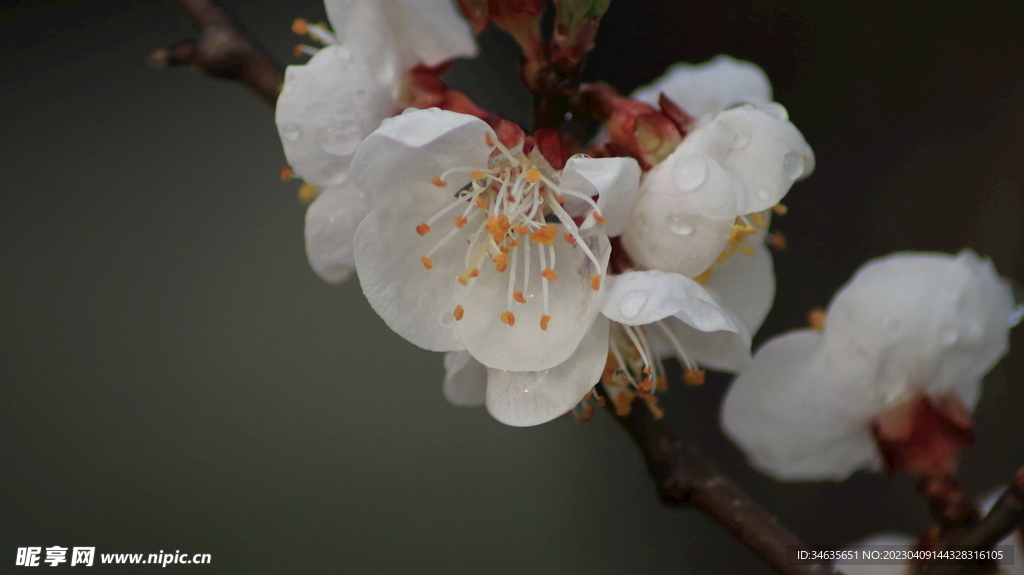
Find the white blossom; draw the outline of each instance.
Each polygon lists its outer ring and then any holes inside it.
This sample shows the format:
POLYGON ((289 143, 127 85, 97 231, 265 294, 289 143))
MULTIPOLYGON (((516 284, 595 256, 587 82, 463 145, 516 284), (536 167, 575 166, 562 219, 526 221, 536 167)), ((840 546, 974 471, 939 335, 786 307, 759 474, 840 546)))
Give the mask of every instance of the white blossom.
POLYGON ((719 55, 709 61, 698 64, 679 62, 668 68, 662 76, 649 85, 637 89, 630 97, 656 106, 659 102, 659 96, 663 93, 690 115, 697 118, 710 114, 714 115, 730 107, 741 104, 752 104, 756 106, 764 106, 772 102, 772 89, 766 73, 756 64, 735 59, 727 55, 719 55))
POLYGON ((966 250, 957 255, 917 253, 901 253, 868 262, 834 298, 828 311, 824 332, 797 330, 768 341, 728 391, 722 409, 722 424, 726 433, 743 449, 754 466, 780 480, 843 480, 856 470, 878 468, 880 460, 872 435, 872 422, 878 415, 918 395, 954 394, 966 410, 973 410, 980 393, 982 377, 1008 350, 1008 327, 1019 319, 1008 284, 995 273, 990 261, 966 250))

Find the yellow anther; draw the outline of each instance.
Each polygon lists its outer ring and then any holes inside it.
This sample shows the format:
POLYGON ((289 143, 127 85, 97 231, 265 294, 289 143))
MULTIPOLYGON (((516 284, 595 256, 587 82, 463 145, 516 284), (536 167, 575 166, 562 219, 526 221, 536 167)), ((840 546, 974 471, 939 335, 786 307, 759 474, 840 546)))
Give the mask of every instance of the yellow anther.
POLYGON ((416 226, 416 232, 422 236, 426 235, 430 231, 430 227, 427 223, 423 222, 416 226))
POLYGON ((596 274, 591 277, 590 285, 593 291, 599 291, 601 287, 602 275, 596 274))
POLYGON ((532 182, 538 182, 541 178, 541 174, 539 170, 534 169, 530 169, 525 172, 525 177, 527 181, 532 182))
POLYGON ((503 323, 511 327, 515 325, 515 317, 513 313, 508 311, 501 313, 500 318, 503 323))
POLYGON ((709 266, 709 268, 697 276, 693 278, 696 282, 701 284, 705 283, 710 279, 713 274, 713 268, 709 266))
POLYGON ((484 172, 480 171, 475 171, 471 174, 471 178, 474 180, 479 180, 486 179, 487 175, 484 172))
POLYGON ((460 216, 454 217, 454 225, 458 228, 462 229, 467 225, 468 221, 467 217, 460 216))
POLYGON ((564 240, 571 245, 576 245, 577 242, 573 234, 567 232, 563 234, 563 236, 564 240))
POLYGON ((293 22, 291 29, 295 34, 301 35, 305 35, 308 31, 308 22, 303 18, 296 18, 293 22))
POLYGON ((421 257, 421 261, 426 269, 432 269, 433 265, 433 262, 431 258, 424 256, 425 257, 421 257))
POLYGON ((312 202, 320 193, 320 187, 311 184, 305 183, 298 190, 298 199, 305 204, 312 202))
POLYGON ((550 281, 555 281, 558 277, 557 273, 551 268, 545 268, 541 273, 542 277, 550 281))
POLYGON ((438 187, 443 187, 448 185, 448 182, 445 181, 441 179, 437 176, 433 176, 432 181, 433 185, 434 185, 438 187))
POLYGON ((746 245, 742 246, 739 246, 737 249, 748 256, 753 256, 755 252, 754 248, 750 246, 744 246, 746 245))
POLYGON ((460 321, 464 316, 464 309, 461 305, 457 305, 454 310, 452 315, 456 321, 460 321))
POLYGON ((776 251, 782 251, 786 249, 787 245, 787 240, 784 234, 779 230, 774 231, 766 237, 766 242, 770 247, 776 251))
POLYGON ((548 325, 553 316, 547 315, 542 315, 540 321, 540 328, 545 331, 548 329, 548 325))
POLYGON ((479 276, 480 272, 478 268, 473 268, 475 269, 472 269, 469 275, 470 278, 475 278, 479 276))
POLYGON ((807 317, 808 324, 813 329, 820 332, 824 331, 827 317, 827 313, 824 309, 817 307, 810 310, 807 317))
POLYGON ((553 241, 557 234, 557 229, 555 225, 551 224, 547 224, 531 234, 529 239, 534 243, 542 243, 552 247, 553 241))
POLYGON ((521 304, 523 304, 527 303, 523 293, 522 291, 515 291, 513 294, 513 299, 517 302, 521 304))
POLYGON ((705 381, 705 371, 701 370, 685 369, 683 376, 683 381, 688 385, 695 386, 702 385, 705 381))
POLYGON ((767 222, 760 212, 757 212, 750 215, 751 220, 755 226, 763 228, 767 226, 767 222))
POLYGON ((788 207, 783 204, 779 203, 772 207, 773 212, 780 216, 785 215, 788 211, 788 207))

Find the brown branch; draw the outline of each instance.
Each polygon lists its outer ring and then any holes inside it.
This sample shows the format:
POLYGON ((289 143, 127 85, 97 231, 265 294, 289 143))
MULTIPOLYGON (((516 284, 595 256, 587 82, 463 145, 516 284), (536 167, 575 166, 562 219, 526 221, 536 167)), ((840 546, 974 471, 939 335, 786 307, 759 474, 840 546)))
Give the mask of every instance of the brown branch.
MULTIPOLYGON (((990 549, 1008 536, 1024 522, 1024 466, 1018 470, 1014 483, 1003 494, 984 518, 967 528, 955 532, 946 540, 944 548, 990 549)), ((950 562, 919 564, 916 575, 963 575, 982 572, 991 568, 991 564, 967 565, 950 562)), ((1022 559, 1014 557, 1015 562, 1022 559)))
MULTIPOLYGON (((615 418, 631 436, 643 452, 650 473, 656 482, 661 500, 671 506, 692 505, 715 519, 749 548, 782 573, 792 575, 839 574, 827 564, 791 564, 788 557, 790 546, 807 546, 718 470, 710 460, 695 447, 686 443, 677 429, 670 422, 655 419, 640 398, 634 400, 629 416, 615 418)), ((614 415, 610 400, 607 404, 614 415)))
POLYGON ((174 0, 189 21, 199 32, 198 40, 187 39, 156 50, 150 54, 148 60, 155 67, 190 65, 218 78, 241 81, 257 93, 269 106, 274 106, 283 84, 283 68, 273 57, 266 53, 233 17, 215 0, 174 0))

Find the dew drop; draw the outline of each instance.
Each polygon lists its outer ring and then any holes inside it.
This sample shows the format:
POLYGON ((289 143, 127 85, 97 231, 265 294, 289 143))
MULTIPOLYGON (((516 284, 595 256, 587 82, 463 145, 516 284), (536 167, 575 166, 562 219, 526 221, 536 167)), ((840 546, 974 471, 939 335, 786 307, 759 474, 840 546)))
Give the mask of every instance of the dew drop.
POLYGON ((956 329, 950 328, 943 331, 941 335, 941 340, 943 344, 947 346, 951 346, 955 344, 959 339, 958 334, 956 329))
POLYGON ((629 292, 625 295, 620 303, 620 312, 628 319, 635 318, 644 308, 648 300, 648 295, 646 291, 637 290, 629 292))
POLYGON ((789 119, 788 112, 784 106, 776 102, 770 102, 761 106, 761 110, 766 113, 781 121, 786 121, 789 119))
POLYGON ((451 311, 442 311, 439 315, 439 322, 441 326, 446 328, 450 328, 454 326, 456 321, 451 311))
POLYGON ((284 125, 281 129, 281 135, 285 140, 290 141, 295 141, 299 137, 301 130, 298 124, 293 122, 289 122, 284 125))
POLYGON ((695 190, 703 184, 707 176, 707 163, 702 153, 696 152, 691 152, 678 157, 674 172, 674 181, 677 187, 682 191, 687 192, 695 190))
POLYGON ((805 168, 805 161, 803 155, 795 151, 789 151, 784 157, 783 162, 783 166, 786 176, 790 179, 794 181, 803 175, 805 168))
POLYGON ((757 198, 763 201, 767 201, 770 197, 770 194, 766 188, 761 188, 757 191, 757 198))
POLYGON ((322 145, 323 149, 330 154, 342 156, 351 154, 356 148, 361 140, 361 136, 358 124, 350 119, 335 118, 330 122, 330 126, 327 130, 325 139, 322 145))
POLYGON ((748 144, 750 140, 749 136, 742 134, 737 134, 732 143, 732 149, 739 149, 744 148, 748 144))
POLYGON ((673 215, 668 218, 668 229, 673 233, 680 236, 688 236, 692 234, 695 229, 688 219, 680 215, 673 215))
POLYGON ((1024 288, 1014 280, 1011 285, 1013 301, 1013 307, 1006 319, 1007 326, 1012 328, 1020 324, 1024 317, 1024 288))

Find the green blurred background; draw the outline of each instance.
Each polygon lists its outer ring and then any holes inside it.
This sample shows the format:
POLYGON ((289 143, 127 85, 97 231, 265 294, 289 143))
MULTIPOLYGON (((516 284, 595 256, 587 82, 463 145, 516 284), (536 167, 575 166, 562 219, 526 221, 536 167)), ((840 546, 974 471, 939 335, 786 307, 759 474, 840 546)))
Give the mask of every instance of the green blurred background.
MULTIPOLYGON (((453 408, 441 397, 442 357, 413 347, 388 330, 364 301, 357 282, 327 286, 308 269, 302 244, 303 207, 277 173, 284 163, 271 112, 243 88, 182 69, 155 71, 144 65, 148 51, 192 34, 169 0, 76 1, 5 2, 0 11, 0 442, 0 570, 12 570, 17 546, 97 546, 97 553, 211 552, 212 566, 168 568, 216 573, 768 573, 768 568, 699 512, 661 508, 638 451, 605 413, 582 427, 567 418, 531 430, 502 427, 480 409, 453 408)), ((587 73, 628 90, 651 80, 675 60, 701 61, 722 52, 759 63, 818 156, 817 172, 786 198, 791 214, 775 222, 789 237, 790 249, 776 257, 780 295, 760 338, 802 325, 808 307, 824 304, 864 259, 899 249, 957 250, 966 245, 992 257, 1001 273, 1021 279, 1024 209, 1024 41, 1020 8, 1008 2, 930 4, 786 2, 686 3, 616 0, 603 24, 587 73)), ((929 519, 910 482, 860 474, 842 484, 778 484, 751 470, 717 428, 717 409, 728 378, 714 376, 700 389, 676 385, 663 401, 671 418, 761 502, 811 543, 847 543, 883 529, 921 533, 929 519)), ((963 480, 973 495, 1005 482, 1024 460, 1022 332, 1018 328, 1011 353, 989 377, 978 413, 978 445, 963 458, 963 480)), ((457 63, 448 79, 490 108, 521 120, 526 94, 514 88, 516 51, 508 40, 492 31, 482 37, 483 60, 457 63)), ((293 17, 324 18, 318 2, 235 2, 227 3, 271 52, 290 64, 293 17)), ((110 573, 154 570, 120 566, 110 573)))

